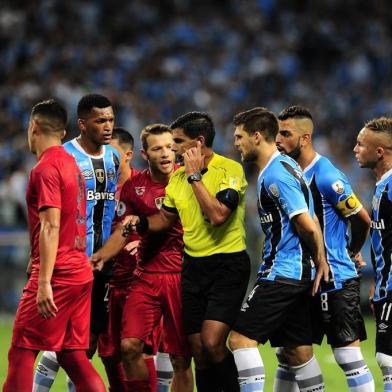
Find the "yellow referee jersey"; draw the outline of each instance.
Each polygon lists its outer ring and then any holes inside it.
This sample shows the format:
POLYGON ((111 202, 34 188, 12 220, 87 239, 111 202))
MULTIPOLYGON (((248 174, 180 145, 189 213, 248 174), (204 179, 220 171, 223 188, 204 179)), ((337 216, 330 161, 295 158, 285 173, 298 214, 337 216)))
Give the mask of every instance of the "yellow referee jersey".
POLYGON ((211 225, 203 213, 190 184, 188 183, 184 168, 177 170, 171 177, 166 189, 166 196, 163 204, 170 209, 177 209, 184 231, 185 252, 193 257, 203 257, 221 253, 231 253, 243 251, 246 247, 245 242, 244 216, 245 212, 245 195, 247 184, 243 168, 239 163, 215 153, 208 165, 208 170, 203 176, 202 182, 212 196, 225 189, 231 188, 239 192, 239 204, 222 225, 216 226, 211 225))

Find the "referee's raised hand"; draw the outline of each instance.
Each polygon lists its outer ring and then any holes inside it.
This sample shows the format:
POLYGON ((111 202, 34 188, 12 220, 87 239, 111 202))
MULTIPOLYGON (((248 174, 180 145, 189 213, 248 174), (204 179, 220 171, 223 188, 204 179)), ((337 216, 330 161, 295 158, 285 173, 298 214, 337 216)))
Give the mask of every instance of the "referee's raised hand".
POLYGON ((205 157, 202 153, 201 148, 202 144, 198 139, 196 142, 196 146, 190 148, 183 154, 183 158, 185 170, 187 176, 191 175, 197 172, 201 172, 204 167, 204 161, 205 157))

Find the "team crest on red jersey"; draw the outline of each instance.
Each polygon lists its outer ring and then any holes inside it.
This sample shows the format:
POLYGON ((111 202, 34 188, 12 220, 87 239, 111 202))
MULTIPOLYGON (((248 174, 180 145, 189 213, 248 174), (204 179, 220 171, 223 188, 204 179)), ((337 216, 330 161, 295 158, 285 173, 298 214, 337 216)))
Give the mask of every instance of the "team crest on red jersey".
POLYGON ((164 199, 164 197, 157 197, 159 198, 155 198, 155 204, 158 209, 161 209, 164 199))
POLYGON ((142 196, 145 192, 145 188, 146 190, 145 186, 140 186, 142 187, 135 187, 135 191, 138 196, 142 196))

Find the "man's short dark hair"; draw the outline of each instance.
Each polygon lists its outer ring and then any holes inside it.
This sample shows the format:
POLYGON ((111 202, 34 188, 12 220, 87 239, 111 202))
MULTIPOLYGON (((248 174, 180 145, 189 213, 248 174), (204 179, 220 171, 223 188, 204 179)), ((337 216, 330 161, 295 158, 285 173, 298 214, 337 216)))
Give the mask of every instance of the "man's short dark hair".
POLYGON ((392 135, 392 118, 383 117, 379 117, 371 120, 367 122, 364 126, 364 128, 370 129, 372 131, 378 133, 385 133, 389 136, 391 137, 392 135))
POLYGON ((131 150, 135 149, 134 148, 134 139, 132 135, 125 128, 119 127, 115 127, 113 130, 112 135, 112 139, 114 139, 118 140, 119 144, 122 145, 129 145, 131 150))
POLYGON ((49 99, 38 103, 32 108, 31 114, 31 118, 35 118, 44 132, 59 132, 65 130, 67 122, 67 111, 60 103, 53 99, 49 99))
POLYGON ((295 118, 300 119, 307 118, 311 120, 313 120, 313 118, 309 109, 303 106, 298 105, 294 105, 289 107, 288 107, 281 111, 278 116, 278 119, 282 121, 286 120, 290 118, 295 118))
POLYGON ((141 143, 144 151, 147 151, 148 147, 148 143, 147 140, 148 136, 153 135, 159 135, 164 133, 168 133, 172 134, 172 131, 169 126, 168 126, 164 124, 151 124, 142 129, 140 136, 141 143))
POLYGON ((263 133, 264 138, 268 142, 274 142, 279 129, 278 122, 276 116, 272 112, 267 109, 263 107, 257 107, 252 109, 239 113, 234 117, 233 122, 235 126, 239 126, 243 125, 243 129, 249 134, 253 134, 257 131, 263 133))
POLYGON ((195 139, 200 136, 204 136, 206 147, 212 147, 215 135, 215 130, 213 122, 211 118, 207 113, 193 111, 185 114, 176 119, 169 127, 173 130, 177 128, 182 129, 185 135, 192 139, 195 139))
POLYGON ((110 100, 106 97, 102 95, 98 94, 89 94, 84 96, 80 99, 80 100, 77 107, 77 114, 79 118, 82 118, 92 111, 91 110, 95 107, 98 108, 106 108, 112 106, 110 100))

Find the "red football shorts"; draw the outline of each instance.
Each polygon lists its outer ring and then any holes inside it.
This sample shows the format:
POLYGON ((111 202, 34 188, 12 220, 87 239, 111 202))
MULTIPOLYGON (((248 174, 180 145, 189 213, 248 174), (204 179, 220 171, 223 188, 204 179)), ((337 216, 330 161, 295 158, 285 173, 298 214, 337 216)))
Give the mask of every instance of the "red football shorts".
POLYGON ((91 300, 92 281, 81 285, 58 286, 52 285, 54 303, 59 308, 55 318, 45 319, 38 313, 38 309, 36 303, 36 291, 28 290, 24 289, 18 308, 14 324, 12 344, 17 347, 37 350, 56 351, 60 351, 64 349, 81 349, 86 350, 89 346, 89 332, 91 300))
POLYGON ((155 333, 154 329, 158 326, 163 317, 163 332, 164 336, 163 345, 164 352, 178 356, 189 356, 190 352, 186 335, 183 328, 181 294, 181 273, 158 273, 136 272, 124 307, 122 323, 122 338, 137 338, 147 343, 151 335, 155 333))

